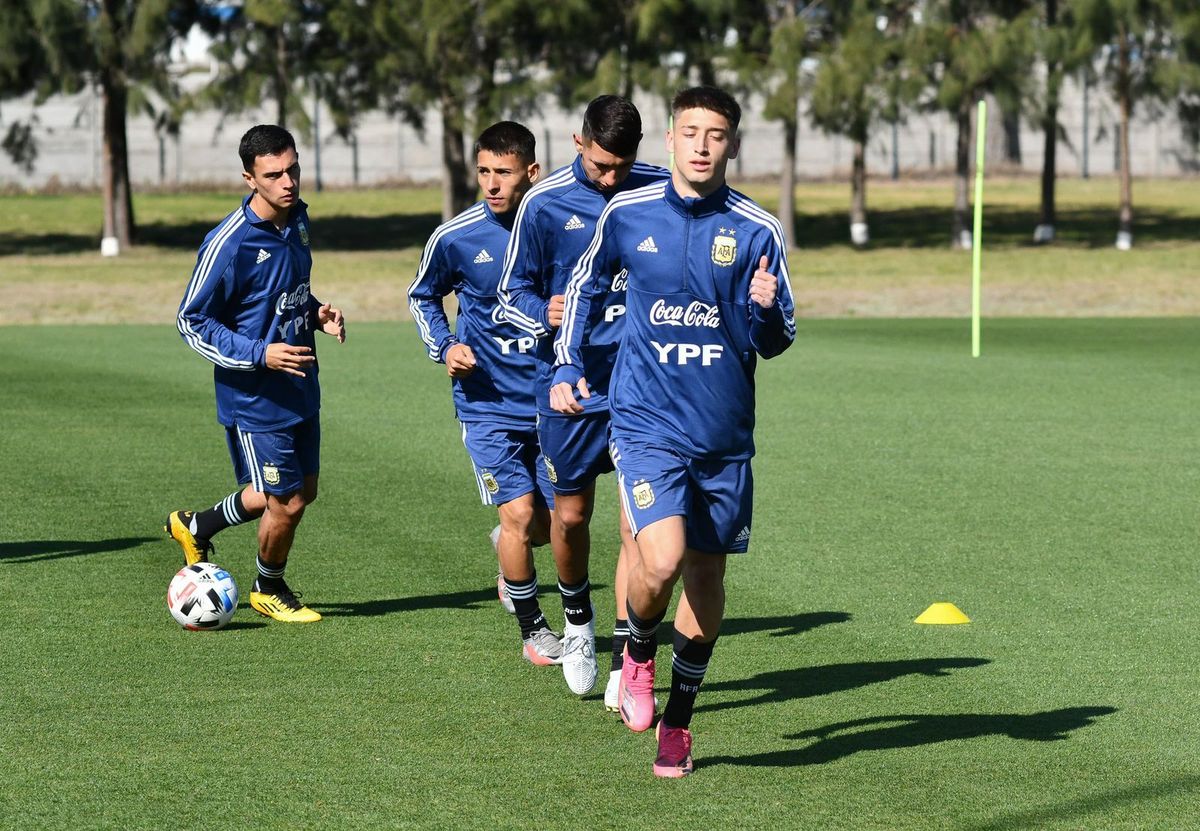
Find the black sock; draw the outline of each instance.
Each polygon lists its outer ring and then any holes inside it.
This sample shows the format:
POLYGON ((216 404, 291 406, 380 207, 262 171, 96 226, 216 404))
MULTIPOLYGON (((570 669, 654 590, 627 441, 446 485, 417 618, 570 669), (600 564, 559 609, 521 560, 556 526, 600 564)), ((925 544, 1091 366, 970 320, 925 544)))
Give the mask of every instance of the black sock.
POLYGON ((509 597, 513 601, 522 637, 526 638, 534 631, 546 625, 546 620, 540 608, 538 597, 538 586, 535 572, 528 580, 516 581, 504 578, 509 597))
POLYGON ((577 626, 582 626, 593 620, 594 615, 590 599, 590 583, 586 574, 581 582, 571 585, 565 584, 559 579, 558 587, 562 600, 565 618, 568 623, 577 626))
POLYGON ((704 643, 689 639, 675 629, 671 687, 668 700, 662 716, 663 723, 671 727, 684 728, 689 726, 692 716, 696 697, 705 674, 716 641, 704 643))
POLYGON ((269 592, 285 585, 284 574, 286 567, 286 560, 278 565, 266 563, 260 555, 256 559, 258 572, 253 591, 269 592))
POLYGON ((240 490, 226 497, 209 510, 194 512, 189 530, 196 538, 207 540, 217 533, 229 527, 242 524, 254 519, 245 508, 242 498, 242 492, 240 490))
POLYGON ((627 616, 629 632, 627 643, 627 648, 629 655, 635 662, 642 663, 654 659, 657 647, 657 628, 665 616, 666 607, 652 618, 642 619, 636 615, 627 600, 627 616))
POLYGON ((617 617, 614 624, 612 640, 612 654, 611 667, 612 671, 619 671, 623 665, 623 652, 629 636, 629 628, 628 621, 623 618, 617 617))

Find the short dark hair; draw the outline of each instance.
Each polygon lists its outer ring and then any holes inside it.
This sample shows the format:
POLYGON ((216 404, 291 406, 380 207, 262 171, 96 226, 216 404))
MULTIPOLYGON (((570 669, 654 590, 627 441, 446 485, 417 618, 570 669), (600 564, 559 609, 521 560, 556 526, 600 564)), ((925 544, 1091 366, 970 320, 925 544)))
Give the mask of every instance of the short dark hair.
POLYGON ((285 129, 277 125, 261 124, 249 129, 242 137, 239 147, 239 155, 246 172, 253 172, 255 160, 258 156, 282 154, 286 149, 297 150, 293 136, 285 129))
POLYGON ((536 158, 536 141, 532 132, 522 124, 512 121, 500 121, 486 128, 479 136, 474 145, 474 152, 476 156, 483 150, 499 155, 514 155, 526 164, 532 164, 536 158))
POLYGON ((602 95, 590 101, 585 112, 581 134, 583 139, 597 144, 606 151, 618 157, 636 156, 642 135, 642 125, 640 115, 633 103, 627 99, 617 95, 602 95))
POLYGON ((737 133, 741 115, 741 108, 733 96, 721 89, 710 86, 698 86, 678 91, 672 102, 672 114, 675 115, 684 110, 696 108, 708 110, 724 116, 729 123, 731 134, 737 133))

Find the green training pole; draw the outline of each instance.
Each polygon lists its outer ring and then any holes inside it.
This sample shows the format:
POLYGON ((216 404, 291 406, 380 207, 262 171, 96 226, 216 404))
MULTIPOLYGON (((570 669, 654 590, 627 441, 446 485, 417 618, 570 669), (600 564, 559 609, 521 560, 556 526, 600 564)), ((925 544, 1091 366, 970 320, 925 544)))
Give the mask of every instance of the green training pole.
MULTIPOLYGON (((673 140, 672 141, 671 149, 669 151, 669 160, 668 169, 672 171, 674 170, 674 161, 673 140)), ((669 118, 669 123, 668 127, 669 131, 672 135, 672 140, 673 138, 673 113, 669 118)))
POLYGON ((977 137, 976 172, 974 206, 972 290, 972 357, 980 357, 980 321, 981 287, 982 224, 986 121, 986 101, 981 99, 978 103, 977 124, 976 129, 977 137))

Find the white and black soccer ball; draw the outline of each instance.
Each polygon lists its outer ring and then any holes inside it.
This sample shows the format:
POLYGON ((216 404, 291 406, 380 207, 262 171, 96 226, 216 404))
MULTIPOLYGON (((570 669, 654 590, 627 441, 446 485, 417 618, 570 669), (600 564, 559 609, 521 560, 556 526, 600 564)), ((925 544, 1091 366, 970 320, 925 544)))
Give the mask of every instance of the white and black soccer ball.
POLYGON ((219 629, 228 623, 236 610, 238 599, 238 589, 231 575, 218 565, 202 562, 181 568, 172 579, 167 591, 167 604, 173 618, 181 625, 190 630, 219 629))

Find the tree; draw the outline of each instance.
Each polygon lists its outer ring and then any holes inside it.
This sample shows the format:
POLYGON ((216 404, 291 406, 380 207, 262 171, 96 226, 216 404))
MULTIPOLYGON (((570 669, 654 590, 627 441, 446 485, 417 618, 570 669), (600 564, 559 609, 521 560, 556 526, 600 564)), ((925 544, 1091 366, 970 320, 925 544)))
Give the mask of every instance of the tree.
POLYGON ((261 109, 266 101, 275 105, 274 124, 287 128, 290 124, 305 134, 311 129, 311 121, 302 101, 320 60, 320 46, 328 4, 282 0, 246 0, 242 7, 225 7, 225 13, 205 16, 205 27, 214 36, 210 51, 219 66, 217 77, 197 98, 196 105, 217 107, 223 117, 261 109))
POLYGON ((103 234, 106 239, 115 239, 119 248, 131 246, 135 235, 126 132, 131 92, 136 90, 135 101, 144 107, 153 99, 168 101, 178 97, 168 70, 171 42, 188 31, 198 9, 194 0, 34 0, 14 8, 7 6, 0 16, 0 30, 5 58, 0 64, 0 96, 34 91, 40 101, 55 92, 74 93, 93 84, 99 91, 102 101, 103 234), (14 28, 24 24, 29 27, 23 32, 14 28))
POLYGON ((813 83, 811 113, 814 124, 828 132, 847 136, 853 145, 850 222, 851 238, 855 245, 865 245, 869 238, 866 204, 866 150, 871 127, 880 120, 895 124, 901 119, 903 102, 916 98, 922 82, 914 79, 903 59, 906 33, 913 9, 910 0, 851 0, 837 5, 834 21, 836 33, 822 58, 813 83))
POLYGON ((1186 0, 1076 0, 1074 7, 1077 23, 1076 34, 1091 54, 1100 56, 1102 77, 1107 83, 1119 110, 1118 136, 1120 193, 1119 197, 1117 249, 1131 249, 1133 240, 1133 213, 1129 126, 1134 110, 1139 103, 1152 106, 1164 101, 1177 101, 1186 125, 1188 117, 1188 102, 1194 102, 1200 91, 1200 72, 1195 61, 1200 55, 1200 16, 1194 3, 1186 0))
POLYGON ((1032 17, 1025 0, 930 0, 923 7, 922 23, 915 31, 910 56, 925 73, 934 94, 924 103, 927 108, 944 110, 955 119, 957 127, 955 201, 952 222, 952 245, 970 249, 972 242, 969 220, 969 178, 971 153, 972 117, 976 101, 986 92, 991 92, 1005 111, 1018 108, 1029 82, 1029 72, 1032 17))

